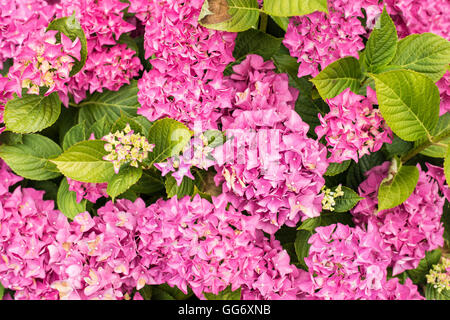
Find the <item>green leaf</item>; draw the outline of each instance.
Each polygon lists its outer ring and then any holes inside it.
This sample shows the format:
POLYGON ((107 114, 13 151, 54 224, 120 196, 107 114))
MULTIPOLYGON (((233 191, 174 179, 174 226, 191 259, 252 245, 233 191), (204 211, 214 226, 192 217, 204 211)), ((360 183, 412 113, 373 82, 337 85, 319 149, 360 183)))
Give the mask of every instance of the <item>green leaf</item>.
POLYGON ((0 300, 2 300, 4 295, 4 288, 2 284, 0 282, 0 300))
POLYGON ((408 141, 415 141, 425 137, 430 136, 438 121, 440 100, 439 91, 437 87, 429 77, 409 70, 396 70, 370 76, 375 80, 376 91, 381 113, 389 126, 401 139, 408 141))
POLYGON ((55 164, 62 174, 69 178, 82 182, 97 183, 104 183, 109 181, 114 175, 113 163, 102 159, 107 153, 104 149, 105 142, 100 140, 90 140, 75 144, 58 157, 50 161, 55 164))
POLYGON ((149 153, 149 159, 152 164, 161 162, 168 158, 180 153, 190 140, 192 133, 186 126, 181 123, 169 118, 165 118, 155 122, 149 131, 149 135, 148 139, 150 143, 155 145, 153 152, 149 153))
POLYGON ((244 58, 249 54, 256 54, 262 56, 266 60, 271 59, 278 51, 283 39, 281 38, 277 38, 264 32, 257 30, 253 29, 249 29, 249 30, 239 33, 238 34, 235 41, 235 47, 233 52, 233 56, 238 60, 244 58))
POLYGON ((364 156, 360 159, 359 159, 358 163, 353 162, 350 166, 346 175, 346 181, 345 185, 352 188, 352 189, 357 190, 361 182, 366 179, 365 173, 374 167, 382 164, 386 160, 382 152, 378 152, 372 153, 364 156))
POLYGON ((122 87, 117 91, 106 91, 102 93, 95 93, 87 99, 82 101, 78 106, 80 108, 78 121, 81 122, 85 120, 88 127, 92 125, 97 121, 102 119, 105 115, 109 123, 113 123, 120 117, 122 112, 128 116, 133 117, 137 116, 137 110, 139 106, 137 95, 138 92, 137 81, 133 79, 130 84, 122 87))
POLYGON ((138 182, 141 177, 143 172, 141 168, 131 167, 133 166, 128 166, 120 169, 119 173, 114 175, 108 182, 107 189, 107 193, 113 200, 119 195, 123 193, 129 189, 133 185, 138 182))
POLYGON ((185 300, 190 298, 193 294, 192 290, 188 287, 188 294, 183 293, 177 286, 171 287, 170 286, 166 284, 156 286, 152 286, 152 300, 185 300))
POLYGON ((122 114, 120 118, 116 120, 112 127, 111 132, 122 131, 124 130, 127 124, 129 125, 132 130, 136 133, 142 134, 144 133, 144 129, 141 124, 135 121, 134 118, 128 117, 127 115, 123 114, 122 114))
POLYGON ((16 97, 6 103, 4 114, 4 120, 6 127, 6 129, 17 133, 32 133, 37 132, 49 127, 57 121, 61 111, 61 102, 56 91, 47 96, 42 96, 31 94, 24 94, 21 98, 16 97))
POLYGON ((335 176, 347 170, 349 167, 351 163, 351 160, 347 160, 340 163, 330 163, 325 174, 325 176, 335 176))
POLYGON ((211 293, 206 293, 205 291, 204 295, 207 300, 240 300, 241 298, 241 288, 239 288, 234 291, 232 291, 231 285, 224 290, 220 292, 216 295, 211 293))
POLYGON ((345 194, 336 198, 335 199, 335 204, 333 207, 335 212, 339 212, 341 213, 346 212, 350 210, 354 207, 355 207, 358 202, 363 199, 363 198, 358 195, 355 191, 347 187, 343 186, 342 190, 345 194))
POLYGON ((397 44, 398 38, 396 28, 385 7, 370 36, 366 46, 364 60, 364 64, 369 72, 374 72, 379 67, 387 65, 395 56, 397 49, 397 44))
POLYGON ((85 140, 88 139, 86 125, 85 127, 84 123, 80 123, 80 124, 74 126, 65 134, 62 145, 64 151, 65 150, 66 150, 73 145, 77 143, 85 140))
POLYGON ((112 128, 113 124, 105 114, 101 119, 95 122, 87 131, 87 136, 90 136, 91 133, 93 133, 96 139, 100 139, 112 132, 112 128))
POLYGON ((256 26, 258 21, 260 9, 257 0, 205 0, 199 16, 199 24, 210 29, 233 32, 241 32, 256 26))
POLYGON ((432 251, 426 252, 426 256, 420 262, 417 268, 412 270, 407 270, 406 272, 407 274, 415 284, 422 284, 426 283, 426 276, 429 272, 433 265, 438 264, 440 260, 442 254, 441 250, 437 249, 432 251))
POLYGON ((61 32, 73 41, 77 38, 79 38, 81 45, 81 60, 77 61, 74 65, 70 73, 70 76, 73 76, 79 72, 83 67, 86 61, 88 52, 87 47, 87 42, 86 37, 82 28, 75 16, 75 11, 71 16, 62 18, 56 19, 51 22, 47 28, 47 30, 55 30, 61 32))
MULTIPOLYGON (((424 155, 431 157, 440 158, 444 158, 446 155, 448 145, 450 145, 450 136, 440 141, 440 144, 445 144, 447 147, 442 146, 438 145, 432 145, 420 153, 424 155)), ((431 132, 431 136, 435 137, 440 135, 450 128, 450 113, 447 112, 440 117, 436 126, 431 132)), ((415 142, 413 146, 417 147, 428 139, 422 139, 415 142)))
POLYGON ((356 58, 350 56, 338 60, 330 64, 315 77, 311 80, 315 85, 321 97, 324 99, 332 98, 338 95, 343 91, 348 88, 354 93, 358 93, 362 76, 361 70, 359 62, 356 58))
POLYGON ((352 215, 348 213, 330 212, 322 212, 320 216, 313 218, 309 218, 303 221, 301 225, 299 226, 297 230, 303 230, 307 231, 312 232, 318 227, 328 226, 334 224, 341 223, 341 224, 353 226, 352 215))
POLYGON ((271 17, 273 20, 282 30, 287 31, 287 29, 289 22, 289 18, 285 17, 271 16, 271 17))
POLYGON ((309 254, 309 249, 311 245, 308 242, 309 239, 313 233, 313 232, 308 231, 304 230, 298 230, 297 233, 294 245, 297 256, 299 263, 299 264, 303 269, 308 270, 308 268, 304 260, 309 254))
POLYGON ((424 33, 422 34, 412 34, 399 41, 397 52, 391 63, 401 69, 409 69, 426 75, 436 82, 444 75, 448 67, 450 60, 450 42, 447 40, 433 33, 424 33))
MULTIPOLYGON (((378 209, 379 211, 393 208, 401 204, 408 199, 415 189, 419 178, 419 171, 417 167, 413 166, 401 166, 400 162, 400 167, 396 173, 391 164, 391 167, 389 171, 389 175, 380 185, 378 191, 378 209)), ((394 158, 393 162, 398 161, 394 158)))
POLYGON ((3 67, 0 71, 0 75, 6 77, 8 73, 10 68, 13 64, 14 60, 10 58, 8 59, 5 60, 7 61, 3 61, 3 67))
POLYGON ((62 153, 61 148, 49 138, 36 134, 32 134, 28 135, 24 135, 22 139, 22 143, 15 145, 0 145, 0 156, 16 174, 28 179, 35 180, 45 180, 52 179, 61 175, 57 171, 56 166, 49 162, 49 159, 57 156, 62 153))
POLYGON ((57 205, 59 210, 67 217, 73 220, 78 214, 86 211, 86 204, 87 200, 83 198, 80 203, 77 202, 76 197, 76 193, 73 191, 69 191, 69 185, 66 178, 63 178, 57 192, 57 205))
POLYGON ((439 293, 439 291, 435 288, 434 288, 432 284, 427 284, 425 290, 425 296, 427 300, 450 300, 450 290, 443 290, 443 291, 439 293))
POLYGON ((395 156, 401 156, 407 153, 407 152, 413 148, 413 143, 406 141, 403 140, 396 135, 395 134, 391 144, 387 143, 385 145, 385 149, 388 158, 392 158, 395 156))
POLYGON ((150 194, 163 190, 165 187, 164 183, 160 177, 157 177, 152 175, 147 172, 149 171, 145 171, 137 183, 131 187, 131 191, 132 190, 137 193, 142 194, 150 194))
POLYGON ((328 13, 327 0, 264 0, 264 4, 263 8, 266 13, 275 16, 287 17, 290 16, 297 16, 306 15, 311 13, 317 11, 328 13))
POLYGON ((166 179, 165 185, 166 191, 168 198, 173 198, 171 197, 177 196, 178 199, 180 199, 187 195, 192 196, 194 193, 194 185, 195 187, 194 180, 193 180, 185 176, 184 176, 180 185, 181 186, 178 186, 176 180, 172 176, 168 176, 166 179))

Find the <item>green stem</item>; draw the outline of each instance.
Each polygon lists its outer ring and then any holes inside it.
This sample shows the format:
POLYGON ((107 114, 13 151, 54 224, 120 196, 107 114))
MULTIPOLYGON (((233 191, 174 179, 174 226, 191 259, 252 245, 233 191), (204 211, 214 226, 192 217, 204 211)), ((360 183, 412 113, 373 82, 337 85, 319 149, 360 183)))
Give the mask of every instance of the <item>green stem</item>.
POLYGON ((268 21, 268 15, 266 13, 262 12, 261 11, 260 18, 260 23, 259 30, 263 32, 266 32, 268 21))
POLYGON ((439 142, 449 137, 450 137, 450 129, 447 129, 438 135, 434 137, 429 137, 429 140, 425 141, 417 146, 417 147, 413 149, 404 156, 401 158, 402 163, 405 163, 421 152, 423 151, 432 145, 438 145, 443 146, 439 142))

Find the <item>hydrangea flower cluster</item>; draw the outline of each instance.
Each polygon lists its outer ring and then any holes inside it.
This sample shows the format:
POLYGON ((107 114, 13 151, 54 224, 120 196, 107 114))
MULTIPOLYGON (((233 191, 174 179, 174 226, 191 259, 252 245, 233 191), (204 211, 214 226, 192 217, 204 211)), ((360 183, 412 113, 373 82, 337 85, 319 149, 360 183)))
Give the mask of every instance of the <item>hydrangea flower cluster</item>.
POLYGON ((79 204, 84 198, 93 203, 95 203, 100 197, 109 197, 106 191, 107 187, 107 183, 89 183, 81 182, 68 178, 67 177, 67 181, 69 185, 69 191, 72 191, 76 193, 76 200, 79 204))
POLYGON ((382 241, 381 235, 373 230, 368 229, 368 233, 359 227, 353 228, 339 223, 329 226, 315 228, 316 233, 311 236, 309 240, 310 245, 309 256, 304 260, 309 269, 302 277, 300 288, 316 298, 323 299, 351 300, 355 299, 386 300, 404 300, 423 299, 409 278, 403 284, 399 283, 397 278, 387 280, 387 269, 391 258, 389 245, 382 241))
POLYGON ((314 129, 320 140, 324 136, 331 154, 328 161, 339 163, 351 159, 357 162, 363 156, 370 153, 378 151, 384 143, 391 143, 393 135, 391 129, 387 126, 378 109, 373 108, 371 99, 355 94, 347 89, 334 98, 326 100, 330 107, 330 112, 324 116, 318 114, 321 125, 314 129))
POLYGON ((416 188, 409 198, 402 204, 392 209, 377 211, 377 198, 378 188, 384 178, 387 174, 390 166, 390 162, 386 162, 373 168, 367 174, 367 178, 359 187, 359 196, 364 197, 351 212, 353 214, 355 223, 363 228, 366 224, 370 224, 379 230, 382 242, 391 247, 393 275, 396 275, 406 270, 415 269, 418 265, 421 259, 425 257, 425 252, 443 246, 443 226, 440 220, 442 215, 445 199, 439 195, 439 188, 438 183, 418 166, 420 174, 416 188))
POLYGON ((450 259, 443 256, 442 255, 440 263, 433 266, 428 275, 426 275, 427 283, 431 284, 440 293, 445 290, 450 291, 450 259))
POLYGON ((364 17, 361 8, 367 9, 368 21, 372 21, 377 14, 381 13, 382 6, 375 0, 362 0, 358 1, 340 0, 329 0, 328 3, 329 14, 321 12, 316 12, 303 16, 295 17, 291 18, 287 30, 283 43, 289 50, 291 55, 298 58, 300 65, 298 73, 298 77, 310 75, 314 77, 329 64, 337 60, 346 56, 353 56, 358 59, 358 52, 364 48, 362 36, 366 36, 368 33, 361 23, 359 19, 364 17))
POLYGON ((203 0, 186 1, 182 0, 168 0, 163 2, 156 1, 148 3, 151 15, 146 22, 144 44, 146 58, 153 57, 150 61, 154 69, 144 73, 138 84, 139 90, 138 96, 141 106, 138 113, 153 121, 167 116, 184 123, 192 129, 196 121, 201 123, 204 130, 218 128, 216 123, 220 115, 220 109, 230 107, 230 89, 223 85, 223 72, 228 63, 234 61, 232 54, 236 34, 207 29, 199 25, 198 20, 203 0))
POLYGON ((448 14, 450 7, 450 3, 445 0, 430 0, 425 2, 418 0, 385 0, 388 12, 392 16, 397 28, 400 39, 412 33, 420 33, 431 32, 441 36, 447 39, 450 39, 450 18, 448 14))
POLYGON ((148 153, 153 151, 154 145, 149 143, 145 137, 138 133, 135 134, 128 123, 122 132, 118 130, 116 132, 103 137, 102 140, 107 142, 104 146, 105 150, 110 153, 102 158, 113 163, 115 173, 117 174, 123 164, 129 164, 130 166, 138 168, 140 163, 141 163, 148 157, 148 153))
MULTIPOLYGON (((5 77, 0 76, 0 124, 4 123, 3 115, 4 113, 4 109, 7 102, 11 99, 13 95, 14 83, 7 78, 5 77)), ((4 132, 5 127, 0 127, 0 133, 4 132)))
POLYGON ((128 48, 126 44, 122 44, 118 43, 120 36, 135 29, 135 26, 129 23, 124 20, 124 11, 129 5, 119 0, 104 0, 100 1, 92 0, 62 0, 55 5, 57 17, 71 16, 74 11, 86 36, 87 42, 88 58, 85 65, 81 71, 71 78, 69 85, 69 90, 73 95, 76 104, 86 98, 86 93, 101 92, 105 89, 116 91, 125 84, 129 84, 132 78, 138 75, 143 68, 135 51, 128 48))
POLYGON ((170 285, 175 285, 186 293, 189 285, 198 297, 202 298, 204 292, 211 292, 216 294, 231 285, 232 291, 242 286, 244 297, 272 299, 278 298, 291 299, 296 297, 298 290, 295 285, 299 270, 290 264, 287 252, 282 249, 278 241, 266 238, 260 230, 255 229, 257 218, 243 215, 233 207, 227 208, 228 203, 225 195, 214 198, 212 203, 197 195, 191 201, 189 197, 181 199, 172 198, 166 201, 159 200, 137 217, 140 228, 140 242, 139 250, 145 261, 143 265, 150 266, 149 275, 159 283, 166 282, 170 285))
POLYGON ((0 69, 3 69, 3 64, 7 59, 16 57, 17 52, 31 35, 45 28, 48 24, 54 14, 54 8, 47 1, 41 0, 2 0, 0 3, 0 69))
POLYGON ((22 88, 27 89, 27 94, 37 94, 38 96, 41 87, 46 88, 45 96, 57 91, 64 102, 68 103, 68 90, 66 85, 70 78, 69 74, 72 69, 75 59, 80 60, 80 56, 81 44, 78 38, 73 42, 65 35, 61 33, 61 43, 57 43, 56 36, 59 31, 50 30, 46 32, 42 31, 31 38, 17 51, 14 64, 9 71, 8 77, 15 83, 16 92, 20 97, 22 88))
POLYGON ((260 225, 267 233, 274 233, 283 225, 294 226, 299 220, 318 216, 322 210, 320 190, 324 184, 323 175, 327 169, 326 148, 314 140, 307 138, 308 126, 294 110, 294 104, 299 91, 289 87, 287 74, 275 74, 273 62, 265 62, 259 55, 249 55, 242 63, 233 67, 234 73, 227 80, 234 89, 233 108, 222 117, 222 127, 227 133, 227 141, 212 153, 217 162, 216 170, 218 174, 215 179, 217 184, 223 183, 223 191, 231 196, 239 207, 254 215, 260 216, 260 225))

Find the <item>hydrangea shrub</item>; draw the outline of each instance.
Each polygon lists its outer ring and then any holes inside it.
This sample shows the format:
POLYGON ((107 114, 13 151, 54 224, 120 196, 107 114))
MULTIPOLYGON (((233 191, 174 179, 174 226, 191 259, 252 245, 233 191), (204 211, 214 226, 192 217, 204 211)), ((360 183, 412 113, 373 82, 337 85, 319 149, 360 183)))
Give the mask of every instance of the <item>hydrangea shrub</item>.
POLYGON ((241 0, 163 0, 0 0, 0 299, 21 300, 158 299, 170 296, 177 299, 308 300, 448 300, 450 296, 450 189, 450 120, 449 116, 450 2, 443 0, 422 1, 404 0, 241 0))

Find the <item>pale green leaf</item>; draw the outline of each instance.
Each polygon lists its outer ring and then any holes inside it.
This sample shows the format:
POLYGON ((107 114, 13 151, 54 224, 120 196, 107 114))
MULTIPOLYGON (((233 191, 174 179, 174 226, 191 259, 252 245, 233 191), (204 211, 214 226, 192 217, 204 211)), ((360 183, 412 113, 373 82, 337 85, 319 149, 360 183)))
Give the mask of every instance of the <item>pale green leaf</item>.
POLYGON ((68 218, 73 220, 74 217, 81 213, 86 211, 86 205, 87 199, 82 199, 78 204, 76 197, 76 192, 72 191, 69 191, 69 185, 66 178, 63 178, 57 192, 57 205, 59 210, 68 218))
POLYGON ((265 12, 273 16, 282 16, 280 17, 297 16, 306 15, 316 11, 324 12, 328 13, 327 0, 264 0, 264 5, 263 7, 265 12))

